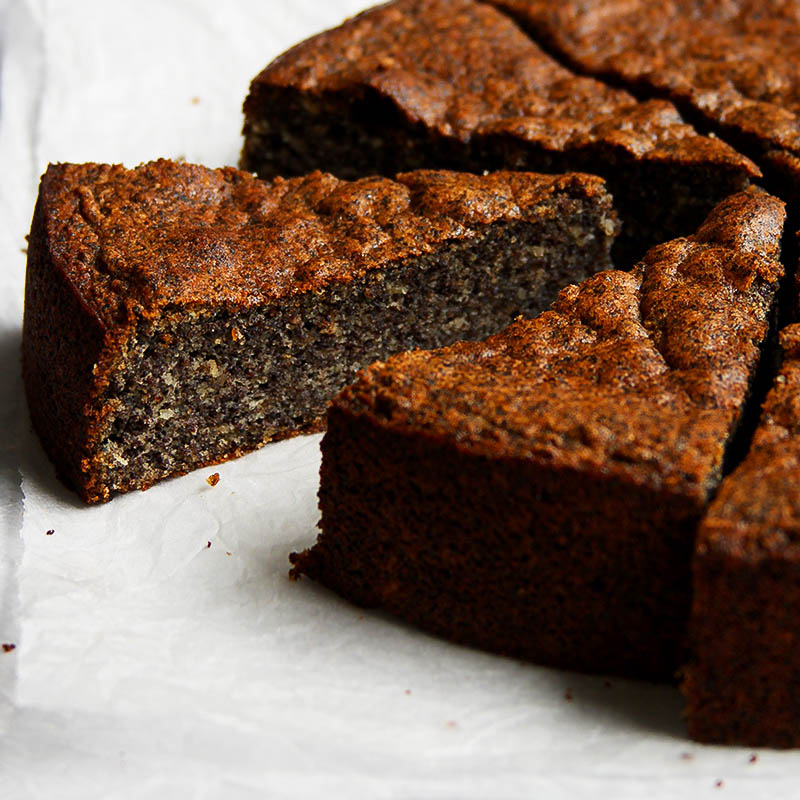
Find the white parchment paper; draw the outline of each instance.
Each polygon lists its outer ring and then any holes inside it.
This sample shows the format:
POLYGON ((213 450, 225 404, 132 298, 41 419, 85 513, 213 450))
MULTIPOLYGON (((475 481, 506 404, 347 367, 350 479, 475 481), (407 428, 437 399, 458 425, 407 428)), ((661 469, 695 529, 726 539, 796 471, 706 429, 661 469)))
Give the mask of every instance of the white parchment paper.
POLYGON ((305 437, 269 446, 256 454, 87 509, 57 481, 30 428, 18 378, 25 242, 40 174, 49 161, 110 161, 130 165, 163 156, 216 165, 236 163, 240 147, 241 105, 251 78, 281 50, 361 9, 363 0, 306 0, 131 2, 8 0, 0 5, 0 248, 0 481, 0 641, 17 647, 0 655, 0 784, 4 797, 275 798, 800 797, 800 754, 750 750, 698 746, 686 739, 677 690, 548 670, 450 645, 382 616, 355 608, 308 581, 289 582, 287 554, 314 541, 319 437, 305 437), (217 470, 221 481, 212 488, 205 479, 217 470))

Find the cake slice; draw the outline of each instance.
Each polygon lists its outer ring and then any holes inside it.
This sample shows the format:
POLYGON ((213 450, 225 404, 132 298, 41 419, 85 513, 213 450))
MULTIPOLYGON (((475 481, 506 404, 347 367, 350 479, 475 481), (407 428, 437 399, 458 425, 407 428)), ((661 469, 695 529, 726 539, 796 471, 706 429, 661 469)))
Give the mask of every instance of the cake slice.
POLYGON ((755 747, 800 747, 800 627, 800 383, 800 326, 794 325, 782 330, 781 339, 785 361, 764 404, 762 417, 747 459, 724 481, 699 530, 693 566, 694 590, 691 618, 692 659, 684 674, 683 690, 687 697, 687 713, 690 736, 703 742, 737 744, 755 747))
POLYGON ((631 94, 566 70, 537 46, 506 16, 490 6, 468 0, 399 0, 370 10, 285 52, 254 79, 245 105, 243 168, 268 176, 304 173, 317 167, 346 178, 377 173, 388 175, 423 167, 462 169, 477 172, 501 168, 556 172, 578 169, 605 177, 624 224, 615 253, 615 262, 630 264, 654 244, 693 232, 718 201, 741 188, 759 172, 754 164, 721 141, 701 135, 683 121, 672 104, 664 101, 638 102, 631 94))
POLYGON ((323 173, 267 184, 241 172, 160 161, 133 169, 95 164, 51 166, 43 178, 30 236, 23 336, 23 372, 33 424, 62 477, 89 503, 243 453, 274 439, 321 428, 326 402, 366 364, 400 350, 482 337, 547 306, 564 284, 609 265, 609 248, 618 223, 601 179, 583 175, 546 176, 502 173, 481 176, 431 171, 348 183, 323 173))
POLYGON ((667 97, 690 119, 720 135, 758 162, 776 190, 796 199, 800 190, 800 4, 794 0, 684 0, 665 3, 660 0, 571 0, 555 3, 545 0, 489 0, 514 15, 527 30, 576 69, 629 88, 640 96, 667 97))
POLYGON ((653 248, 631 272, 607 271, 564 289, 553 307, 535 319, 519 321, 485 341, 398 355, 369 367, 333 401, 322 446, 320 535, 313 548, 292 556, 294 576, 307 575, 361 605, 380 607, 449 639, 563 668, 669 680, 682 662, 690 598, 690 562, 697 524, 722 476, 767 334, 781 268, 778 260, 784 204, 770 196, 750 189, 719 204, 695 235, 653 248))

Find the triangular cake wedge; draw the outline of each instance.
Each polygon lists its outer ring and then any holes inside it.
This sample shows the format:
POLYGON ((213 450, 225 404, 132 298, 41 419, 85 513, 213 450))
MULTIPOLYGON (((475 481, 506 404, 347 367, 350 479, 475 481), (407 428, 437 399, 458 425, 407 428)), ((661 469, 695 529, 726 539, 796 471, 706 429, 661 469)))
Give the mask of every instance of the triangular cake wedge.
POLYGON ((618 224, 601 179, 582 175, 544 176, 505 172, 482 176, 430 171, 347 183, 322 173, 267 184, 239 171, 160 161, 134 169, 96 164, 51 166, 43 178, 30 236, 23 336, 24 379, 34 427, 62 477, 90 502, 249 451, 271 440, 321 427, 327 402, 363 365, 410 347, 428 347, 487 335, 506 326, 517 314, 534 314, 547 306, 566 283, 609 266, 609 248, 618 224))
POLYGON ((630 88, 640 96, 668 97, 691 119, 720 135, 757 161, 776 187, 796 198, 800 193, 800 5, 794 0, 670 0, 568 0, 555 3, 548 0, 489 0, 514 16, 532 35, 580 71, 630 88))
POLYGON ((784 212, 781 201, 752 189, 723 201, 694 236, 657 246, 631 272, 607 271, 563 290, 553 308, 533 320, 522 320, 483 342, 401 354, 367 369, 332 402, 324 441, 320 491, 321 531, 315 547, 293 557, 295 577, 304 573, 360 605, 380 607, 449 639, 559 667, 656 679, 671 679, 682 660, 690 596, 690 564, 696 527, 719 481, 770 325, 771 310, 782 269, 778 259, 784 212))
POLYGON ((748 456, 724 481, 699 530, 693 567, 694 589, 690 629, 693 654, 683 680, 690 736, 703 742, 737 744, 753 747, 800 747, 800 584, 800 325, 791 325, 780 334, 785 361, 763 406, 762 416, 748 456))
POLYGON ((694 232, 715 204, 759 174, 754 164, 718 139, 704 136, 683 121, 672 103, 658 100, 642 103, 627 92, 569 72, 531 41, 512 20, 492 7, 469 0, 398 0, 372 9, 285 52, 254 79, 245 106, 243 167, 264 176, 298 174, 319 168, 346 178, 377 173, 389 175, 416 168, 450 168, 478 172, 498 168, 554 172, 577 170, 604 176, 625 224, 615 250, 615 262, 630 265, 652 245, 694 232))

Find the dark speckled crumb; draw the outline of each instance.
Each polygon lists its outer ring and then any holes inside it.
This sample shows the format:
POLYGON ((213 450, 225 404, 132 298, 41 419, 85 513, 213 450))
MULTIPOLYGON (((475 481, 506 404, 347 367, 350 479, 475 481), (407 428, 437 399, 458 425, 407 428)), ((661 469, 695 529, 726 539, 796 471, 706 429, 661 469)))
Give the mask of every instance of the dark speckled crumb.
POLYGON ((498 172, 482 177, 441 172, 423 172, 349 183, 321 173, 268 184, 233 169, 214 170, 162 161, 131 170, 101 165, 58 165, 44 175, 31 236, 23 340, 24 377, 33 423, 63 477, 87 500, 95 501, 246 452, 271 440, 321 428, 326 403, 363 365, 397 351, 483 337, 522 315, 534 315, 554 299, 561 286, 609 265, 609 248, 618 224, 601 179, 582 175, 544 176, 498 172))

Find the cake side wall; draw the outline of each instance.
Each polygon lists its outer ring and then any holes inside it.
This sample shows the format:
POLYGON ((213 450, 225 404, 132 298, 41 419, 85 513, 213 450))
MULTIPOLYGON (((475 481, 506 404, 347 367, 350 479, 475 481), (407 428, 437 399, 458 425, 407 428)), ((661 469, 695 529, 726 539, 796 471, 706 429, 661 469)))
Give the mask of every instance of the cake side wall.
POLYGON ((88 456, 93 401, 98 380, 95 368, 105 359, 106 333, 103 327, 79 299, 62 272, 53 264, 48 237, 45 204, 40 197, 35 209, 28 249, 22 343, 23 378, 32 422, 61 479, 76 490, 87 503, 102 499, 102 488, 92 485, 86 474, 84 461, 88 456))
POLYGON ((446 638, 539 663, 572 669, 670 681, 682 659, 690 596, 690 557, 701 508, 695 499, 621 481, 607 473, 583 474, 532 461, 480 457, 428 436, 389 429, 365 415, 355 415, 333 403, 323 449, 320 492, 321 534, 315 547, 295 557, 295 575, 306 574, 358 604, 382 608, 446 638))
POLYGON ((800 553, 795 543, 790 554, 765 554, 760 557, 750 557, 742 552, 726 552, 705 544, 706 535, 715 528, 712 522, 701 529, 699 549, 694 561, 694 595, 691 620, 692 662, 685 668, 682 689, 687 699, 687 717, 690 736, 698 741, 760 747, 790 748, 800 746, 800 694, 796 691, 800 680, 800 627, 796 610, 800 605, 800 553))

